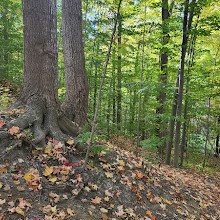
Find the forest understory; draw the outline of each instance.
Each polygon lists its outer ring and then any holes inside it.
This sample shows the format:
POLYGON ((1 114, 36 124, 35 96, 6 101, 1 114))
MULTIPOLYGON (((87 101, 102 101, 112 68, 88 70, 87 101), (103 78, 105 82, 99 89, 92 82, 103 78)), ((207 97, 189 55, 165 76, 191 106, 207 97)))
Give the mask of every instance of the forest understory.
MULTIPOLYGON (((13 109, 0 111, 0 133, 8 131, 10 135, 6 143, 1 142, 0 155, 0 219, 105 219, 168 219, 219 219, 220 215, 219 206, 219 194, 220 190, 219 181, 219 172, 214 176, 210 176, 190 170, 176 168, 158 163, 151 162, 143 157, 138 157, 132 152, 135 148, 132 143, 122 138, 113 138, 108 141, 101 140, 96 144, 102 146, 101 150, 90 154, 87 170, 80 172, 78 168, 83 165, 86 149, 79 145, 72 137, 64 144, 48 137, 45 147, 32 143, 32 137, 28 135, 29 130, 23 130, 15 126, 8 130, 7 125, 11 119, 15 119, 25 114, 26 110, 22 109, 13 109)), ((6 108, 9 103, 13 103, 15 99, 10 83, 3 83, 1 93, 5 97, 5 106, 0 106, 6 108)), ((152 156, 152 152, 144 150, 140 153, 147 156, 152 156)))

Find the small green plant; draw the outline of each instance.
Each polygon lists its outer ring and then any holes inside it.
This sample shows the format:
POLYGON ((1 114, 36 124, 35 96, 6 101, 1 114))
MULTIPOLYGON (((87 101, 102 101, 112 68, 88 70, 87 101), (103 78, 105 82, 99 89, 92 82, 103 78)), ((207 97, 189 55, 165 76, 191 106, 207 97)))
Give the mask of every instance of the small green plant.
MULTIPOLYGON (((97 155, 103 151, 104 151, 108 148, 107 147, 103 145, 99 145, 98 143, 101 139, 101 137, 96 134, 98 133, 95 133, 94 136, 94 143, 92 145, 92 151, 91 151, 94 156, 97 155)), ((88 145, 91 133, 91 132, 86 131, 84 132, 83 132, 79 135, 78 136, 76 139, 77 143, 79 143, 81 146, 86 147, 88 145)))
POLYGON ((157 147, 159 147, 163 145, 163 143, 160 139, 160 138, 156 136, 153 136, 149 138, 142 141, 140 142, 142 143, 140 143, 142 147, 152 151, 157 151, 157 147))
POLYGON ((92 148, 92 152, 94 155, 98 155, 98 153, 100 153, 106 150, 108 148, 106 146, 102 145, 93 145, 92 148))

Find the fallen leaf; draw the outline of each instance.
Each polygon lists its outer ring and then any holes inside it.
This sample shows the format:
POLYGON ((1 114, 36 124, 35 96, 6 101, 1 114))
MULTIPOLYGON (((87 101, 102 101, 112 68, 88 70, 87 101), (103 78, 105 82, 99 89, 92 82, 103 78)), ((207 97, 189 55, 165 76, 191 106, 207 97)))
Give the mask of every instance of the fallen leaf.
POLYGON ((118 163, 122 166, 126 165, 124 164, 126 163, 122 160, 119 160, 118 163))
POLYGON ((96 195, 95 199, 91 199, 92 201, 92 203, 97 204, 99 204, 101 202, 101 198, 97 196, 96 195))
POLYGON ((20 128, 15 126, 13 126, 13 127, 9 129, 10 134, 12 135, 19 132, 20 128))
POLYGON ((76 196, 80 193, 77 191, 79 190, 75 189, 73 191, 72 189, 72 194, 76 196))
POLYGON ((107 215, 103 213, 101 216, 101 219, 104 220, 108 220, 109 219, 107 215))
POLYGON ((67 208, 67 212, 70 216, 74 216, 74 210, 73 210, 69 208, 67 208))
POLYGON ((105 172, 106 177, 109 178, 113 178, 113 174, 109 172, 105 172))
POLYGON ((100 208, 100 211, 103 213, 108 213, 108 210, 104 208, 100 208))
POLYGON ((50 182, 54 182, 53 183, 57 181, 57 177, 53 176, 55 177, 50 177, 48 178, 50 182))
POLYGON ((150 216, 152 216, 152 212, 148 210, 147 212, 146 210, 146 214, 150 216))
POLYGON ((73 145, 74 144, 74 140, 70 139, 66 142, 66 143, 70 145, 73 145))
POLYGON ((63 199, 66 200, 68 200, 68 196, 67 195, 63 195, 63 199))
POLYGON ((4 188, 2 189, 5 191, 7 191, 11 189, 10 186, 11 185, 6 184, 4 188))
POLYGON ((105 190, 105 195, 109 197, 112 197, 113 199, 114 196, 115 195, 107 190, 105 190))
POLYGON ((18 191, 22 192, 26 190, 24 189, 26 188, 19 186, 17 187, 18 191))
POLYGON ((52 174, 53 172, 53 166, 49 167, 47 166, 44 172, 43 173, 44 176, 48 176, 52 174))
POLYGON ((0 121, 0 128, 4 126, 6 123, 4 121, 0 121))
POLYGON ((4 199, 5 200, 1 199, 0 200, 0 205, 2 205, 6 203, 6 200, 4 199))
POLYGON ((15 212, 23 216, 24 216, 24 212, 21 208, 17 207, 15 208, 15 212))

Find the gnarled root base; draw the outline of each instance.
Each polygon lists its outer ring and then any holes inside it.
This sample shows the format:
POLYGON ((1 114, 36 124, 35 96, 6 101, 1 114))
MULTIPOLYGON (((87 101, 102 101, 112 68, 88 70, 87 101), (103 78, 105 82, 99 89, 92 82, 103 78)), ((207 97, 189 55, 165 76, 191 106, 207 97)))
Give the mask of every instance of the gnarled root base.
MULTIPOLYGON (((41 102, 31 99, 33 100, 31 102, 27 103, 26 108, 27 112, 22 116, 11 121, 7 124, 8 130, 13 126, 19 127, 21 131, 22 130, 27 128, 31 128, 31 133, 34 138, 32 142, 35 146, 36 144, 45 145, 46 135, 54 139, 59 141, 64 142, 68 140, 70 136, 76 136, 79 132, 79 127, 73 124, 72 121, 67 118, 62 112, 59 107, 52 107, 48 108, 41 102)), ((7 131, 0 131, 0 143, 4 143, 4 139, 10 138, 10 133, 7 131)))

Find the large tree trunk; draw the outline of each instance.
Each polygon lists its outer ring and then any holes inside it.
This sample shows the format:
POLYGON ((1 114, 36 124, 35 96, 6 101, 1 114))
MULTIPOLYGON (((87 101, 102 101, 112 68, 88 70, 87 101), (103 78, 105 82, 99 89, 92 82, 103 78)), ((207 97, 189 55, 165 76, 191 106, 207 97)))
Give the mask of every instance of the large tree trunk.
POLYGON ((24 84, 21 96, 21 98, 27 109, 27 114, 22 117, 10 122, 9 127, 15 125, 22 129, 28 127, 32 124, 33 131, 35 139, 34 138, 34 143, 44 143, 46 135, 48 135, 58 140, 65 140, 69 137, 65 134, 73 135, 77 133, 78 129, 72 125, 71 121, 64 117, 60 109, 60 105, 57 92, 58 82, 58 70, 57 35, 56 3, 56 0, 25 0, 24 3, 23 17, 24 27, 24 84))
POLYGON ((64 62, 65 68, 66 90, 66 96, 64 101, 62 105, 62 108, 69 119, 74 121, 81 126, 85 124, 87 120, 88 100, 88 93, 89 91, 87 79, 85 66, 85 62, 83 49, 82 32, 82 21, 81 0, 74 0, 76 1, 68 0, 63 0, 62 4, 63 34, 63 40, 64 62))

